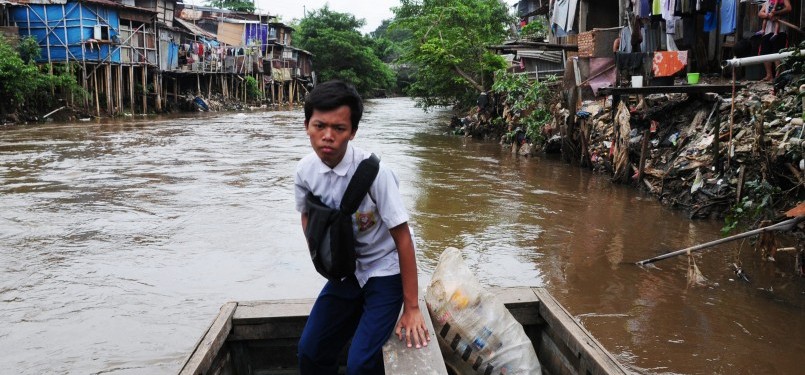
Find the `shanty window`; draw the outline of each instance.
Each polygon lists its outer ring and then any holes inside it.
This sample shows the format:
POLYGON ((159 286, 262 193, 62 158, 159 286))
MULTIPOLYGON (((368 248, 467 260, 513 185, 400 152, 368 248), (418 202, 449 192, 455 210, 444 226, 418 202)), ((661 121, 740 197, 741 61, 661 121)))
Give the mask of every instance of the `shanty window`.
POLYGON ((110 40, 109 27, 108 25, 95 25, 94 28, 94 36, 93 34, 94 39, 101 40, 110 40))

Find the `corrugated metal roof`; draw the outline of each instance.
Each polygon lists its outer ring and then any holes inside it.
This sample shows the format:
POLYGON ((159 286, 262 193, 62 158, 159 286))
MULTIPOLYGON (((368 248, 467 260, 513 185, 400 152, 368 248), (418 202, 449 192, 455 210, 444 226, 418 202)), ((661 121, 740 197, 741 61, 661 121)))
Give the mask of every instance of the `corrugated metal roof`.
MULTIPOLYGON (((154 10, 130 6, 117 2, 109 0, 82 0, 83 3, 114 8, 130 10, 153 14, 159 13, 154 10)), ((21 6, 30 5, 63 5, 67 3, 67 0, 0 0, 0 4, 15 5, 21 6)))
POLYGON ((82 0, 83 3, 92 4, 114 8, 124 9, 138 11, 146 13, 154 14, 159 13, 154 10, 136 7, 128 6, 121 3, 109 0, 82 0))
POLYGON ((42 5, 58 4, 62 5, 67 3, 67 0, 0 0, 0 4, 21 5, 27 5, 31 4, 42 5))
POLYGON ((178 22, 181 25, 188 29, 191 33, 212 39, 217 39, 217 35, 211 33, 197 26, 192 23, 185 21, 179 18, 174 18, 174 21, 178 22))
POLYGON ((517 56, 521 58, 535 59, 540 60, 558 63, 562 62, 562 51, 550 51, 528 50, 521 50, 517 52, 517 56))
POLYGON ((260 24, 260 20, 254 20, 236 19, 223 17, 219 17, 219 20, 223 22, 239 24, 260 24))

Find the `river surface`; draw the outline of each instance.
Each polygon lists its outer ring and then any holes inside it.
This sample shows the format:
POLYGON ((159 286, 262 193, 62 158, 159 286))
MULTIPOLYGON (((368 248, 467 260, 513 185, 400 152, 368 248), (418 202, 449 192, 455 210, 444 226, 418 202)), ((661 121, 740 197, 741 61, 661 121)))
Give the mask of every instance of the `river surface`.
MULTIPOLYGON (((225 301, 314 297, 323 283, 311 265, 293 201, 293 172, 296 162, 310 150, 301 110, 141 119, 103 123, 52 124, 18 127, 0 132, 0 374, 173 374, 225 301)), ((465 259, 482 283, 492 286, 544 286, 607 348, 635 372, 657 374, 801 374, 805 366, 805 281, 792 276, 791 254, 778 254, 777 263, 759 261, 749 244, 724 246, 694 257, 709 285, 687 287, 688 257, 661 261, 656 268, 639 268, 631 262, 718 238, 721 223, 692 221, 628 187, 612 185, 607 179, 547 157, 517 158, 497 144, 445 135, 448 111, 422 112, 408 98, 370 101, 354 143, 377 154, 397 172, 416 234, 422 288, 446 246, 462 247, 465 259), (738 282, 728 265, 741 260, 753 283, 738 282)))

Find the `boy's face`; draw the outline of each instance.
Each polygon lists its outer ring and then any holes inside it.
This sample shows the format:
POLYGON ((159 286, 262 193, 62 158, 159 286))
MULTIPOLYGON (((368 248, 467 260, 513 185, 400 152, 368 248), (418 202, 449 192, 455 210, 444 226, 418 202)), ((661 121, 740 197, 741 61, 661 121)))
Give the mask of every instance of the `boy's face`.
POLYGON ((338 165, 345 155, 348 146, 348 142, 354 138, 357 130, 352 128, 351 119, 351 111, 348 106, 344 105, 343 106, 327 111, 314 110, 309 120, 305 123, 305 127, 314 151, 323 163, 332 168, 338 165))

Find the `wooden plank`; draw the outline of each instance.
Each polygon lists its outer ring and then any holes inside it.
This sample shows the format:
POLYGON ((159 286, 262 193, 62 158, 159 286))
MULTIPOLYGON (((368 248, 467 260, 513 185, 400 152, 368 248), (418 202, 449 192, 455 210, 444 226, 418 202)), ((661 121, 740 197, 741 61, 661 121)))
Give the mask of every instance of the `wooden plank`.
POLYGON ((437 341, 437 337, 424 299, 420 299, 419 305, 426 323, 431 340, 428 345, 418 349, 414 348, 408 348, 404 340, 402 341, 394 334, 389 338, 383 348, 383 356, 385 369, 387 374, 403 375, 426 374, 447 375, 447 370, 437 341))
POLYGON ((540 300, 531 288, 527 287, 510 287, 508 288, 494 288, 490 290, 505 306, 516 320, 523 326, 541 324, 545 322, 540 316, 538 307, 540 300))
POLYGON ((287 300, 255 301, 247 301, 239 302, 233 318, 234 324, 241 324, 245 322, 253 323, 264 321, 270 321, 274 318, 283 317, 307 317, 312 309, 315 299, 291 299, 287 300))
MULTIPOLYGON (((719 85, 699 84, 697 85, 658 86, 630 87, 614 87, 602 88, 598 90, 599 95, 645 94, 646 95, 662 93, 700 93, 732 93, 732 85, 719 85)), ((743 89, 746 85, 736 85, 736 89, 743 89)))
POLYGON ((584 328, 545 290, 541 288, 532 288, 541 302, 539 306, 540 313, 547 323, 545 330, 550 330, 554 332, 547 332, 554 340, 557 346, 565 345, 579 361, 579 368, 576 369, 579 374, 583 373, 592 375, 605 374, 627 374, 626 370, 619 364, 612 354, 605 350, 601 344, 584 328))
POLYGON ((232 327, 232 318, 239 303, 233 302, 227 302, 221 308, 219 314, 196 345, 194 346, 194 350, 186 360, 179 373, 181 375, 189 375, 206 374, 214 359, 223 346, 232 327))

